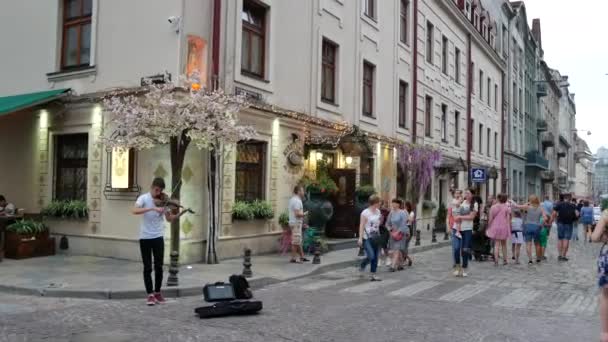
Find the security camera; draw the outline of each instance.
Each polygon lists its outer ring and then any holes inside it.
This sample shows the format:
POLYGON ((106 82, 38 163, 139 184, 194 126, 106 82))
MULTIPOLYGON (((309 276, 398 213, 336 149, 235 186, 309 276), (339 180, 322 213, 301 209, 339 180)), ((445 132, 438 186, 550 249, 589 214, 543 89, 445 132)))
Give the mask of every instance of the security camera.
POLYGON ((179 17, 173 16, 172 16, 168 18, 168 22, 172 24, 174 24, 178 22, 179 21, 179 17))

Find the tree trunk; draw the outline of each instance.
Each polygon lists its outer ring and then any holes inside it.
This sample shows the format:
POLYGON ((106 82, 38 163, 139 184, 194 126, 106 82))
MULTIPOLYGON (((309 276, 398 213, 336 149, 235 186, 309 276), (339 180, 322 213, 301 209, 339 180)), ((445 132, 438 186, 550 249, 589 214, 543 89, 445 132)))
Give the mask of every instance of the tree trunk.
MULTIPOLYGON (((182 173, 185 156, 190 140, 185 134, 185 132, 179 137, 171 138, 170 143, 171 175, 171 198, 179 201, 181 196, 182 177, 182 173)), ((180 220, 179 218, 171 222, 170 251, 171 261, 168 280, 167 281, 168 286, 178 286, 177 275, 179 268, 180 231, 180 220)))
POLYGON ((205 253, 206 257, 206 262, 209 264, 217 264, 219 261, 217 255, 217 251, 216 246, 220 228, 221 186, 221 180, 222 154, 221 147, 217 147, 209 153, 208 168, 208 190, 209 194, 208 199, 208 229, 206 249, 205 253))

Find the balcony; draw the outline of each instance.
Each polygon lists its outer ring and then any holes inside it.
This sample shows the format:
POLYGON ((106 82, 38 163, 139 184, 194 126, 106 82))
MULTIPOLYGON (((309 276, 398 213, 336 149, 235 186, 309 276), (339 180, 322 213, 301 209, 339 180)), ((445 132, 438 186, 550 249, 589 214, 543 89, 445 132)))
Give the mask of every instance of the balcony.
POLYGON ((545 119, 541 118, 540 117, 537 121, 537 131, 541 132, 549 130, 548 129, 548 123, 545 119))
POLYGON ((560 158, 564 158, 568 155, 567 154, 565 151, 561 150, 560 149, 557 153, 557 157, 560 158))
POLYGON ((553 133, 551 132, 543 132, 540 134, 541 140, 541 144, 542 142, 543 147, 551 147, 555 146, 555 137, 553 133))
POLYGON ((549 163, 547 159, 538 151, 531 151, 526 153, 526 166, 531 167, 537 168, 543 170, 547 170, 549 166, 549 163))
POLYGON ((536 84, 537 92, 537 97, 543 97, 548 95, 547 88, 547 84, 543 82, 542 83, 538 83, 536 84))
POLYGON ((552 170, 544 170, 540 172, 540 177, 543 182, 553 182, 555 179, 555 172, 552 170))

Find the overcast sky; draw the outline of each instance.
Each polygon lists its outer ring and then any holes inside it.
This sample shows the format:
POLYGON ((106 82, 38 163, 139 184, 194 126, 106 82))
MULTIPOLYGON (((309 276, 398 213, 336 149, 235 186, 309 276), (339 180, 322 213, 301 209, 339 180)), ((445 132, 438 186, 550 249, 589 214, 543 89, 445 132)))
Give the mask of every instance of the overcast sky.
POLYGON ((593 154, 599 147, 604 146, 608 147, 608 75, 608 4, 607 0, 579 0, 575 1, 559 0, 525 0, 528 19, 530 27, 533 18, 541 18, 542 44, 545 54, 545 60, 551 68, 559 70, 562 75, 569 75, 570 92, 575 93, 575 99, 577 108, 576 121, 577 129, 592 130, 592 136, 587 136, 585 132, 578 132, 588 143, 593 154))

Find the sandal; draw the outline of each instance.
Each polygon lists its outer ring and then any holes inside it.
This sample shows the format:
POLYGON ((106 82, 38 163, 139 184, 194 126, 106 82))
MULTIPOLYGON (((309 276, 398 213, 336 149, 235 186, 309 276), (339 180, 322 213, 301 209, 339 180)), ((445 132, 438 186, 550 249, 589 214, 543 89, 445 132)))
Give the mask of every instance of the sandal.
POLYGON ((295 259, 291 259, 290 262, 291 263, 301 264, 302 262, 303 261, 299 261, 295 259))
POLYGON ((404 267, 402 266, 398 266, 397 269, 399 271, 403 271, 404 269, 404 267))
POLYGON ((309 262, 310 260, 306 258, 301 258, 300 261, 303 262, 309 262))

